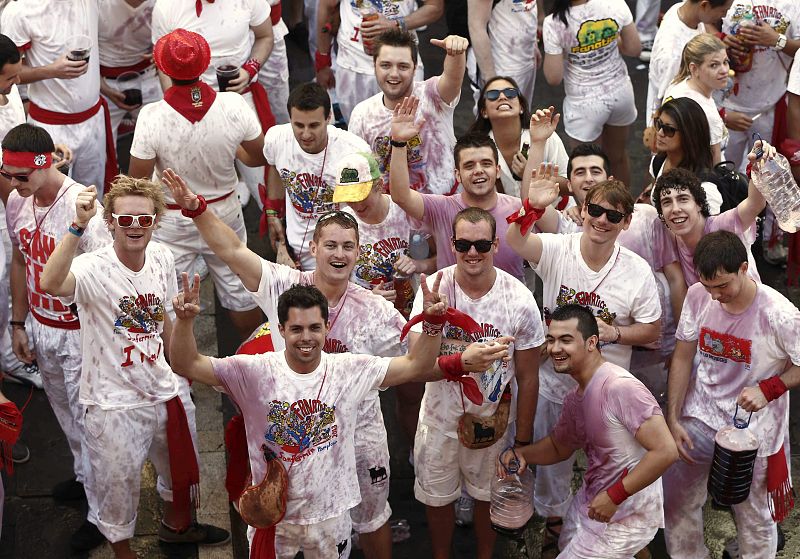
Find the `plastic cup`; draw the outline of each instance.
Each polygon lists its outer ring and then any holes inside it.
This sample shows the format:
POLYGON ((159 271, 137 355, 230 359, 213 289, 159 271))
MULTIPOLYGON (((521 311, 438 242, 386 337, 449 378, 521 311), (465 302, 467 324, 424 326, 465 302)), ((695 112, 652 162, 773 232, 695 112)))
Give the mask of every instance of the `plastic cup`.
POLYGON ((66 40, 67 59, 75 61, 89 61, 91 51, 93 44, 91 38, 85 35, 73 35, 66 40))
POLYGON ((235 79, 239 76, 239 67, 232 59, 224 59, 215 64, 215 68, 220 92, 226 91, 231 81, 235 79))
POLYGON ((125 95, 125 105, 137 107, 143 104, 141 85, 141 76, 138 72, 130 71, 119 75, 116 80, 117 89, 125 95))

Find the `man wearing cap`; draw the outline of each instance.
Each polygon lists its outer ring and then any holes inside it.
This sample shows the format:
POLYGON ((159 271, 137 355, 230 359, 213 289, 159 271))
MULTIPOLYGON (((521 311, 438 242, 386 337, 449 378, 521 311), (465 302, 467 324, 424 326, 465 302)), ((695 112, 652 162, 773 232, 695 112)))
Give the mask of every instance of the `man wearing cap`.
MULTIPOLYGON (((218 93, 200 78, 210 62, 210 50, 205 40, 199 34, 179 29, 159 39, 155 46, 154 57, 159 70, 173 80, 173 86, 166 90, 163 100, 144 107, 140 113, 131 149, 130 175, 139 178, 150 178, 155 170, 160 174, 165 168, 172 168, 184 175, 206 199, 211 209, 245 241, 246 233, 241 207, 235 195, 235 189, 238 182, 234 162, 239 147, 252 158, 260 156, 264 138, 257 117, 239 94, 232 92, 218 93)), ((234 273, 212 253, 166 190, 167 211, 154 238, 170 247, 175 257, 176 270, 195 274, 198 258, 203 257, 212 275, 222 306, 230 311, 231 319, 243 341, 262 322, 261 313, 234 273)))
MULTIPOLYGON (((52 494, 58 499, 81 499, 86 494, 91 505, 91 485, 83 447, 83 410, 78 398, 81 373, 80 324, 76 312, 58 299, 47 294, 40 285, 40 276, 58 241, 68 234, 68 229, 77 227, 72 222, 76 197, 85 187, 59 172, 52 164, 53 141, 45 129, 28 124, 21 124, 10 130, 3 140, 3 165, 0 171, 14 189, 9 196, 6 208, 6 218, 11 239, 14 246, 10 273, 12 306, 12 348, 19 359, 25 363, 38 362, 46 395, 69 444, 76 478, 56 485, 52 494), (34 319, 25 324, 29 312, 34 319)), ((80 229, 82 234, 78 249, 84 253, 99 249, 111 243, 111 238, 101 219, 87 220, 80 229)), ((91 549, 103 541, 95 525, 88 521, 73 535, 72 544, 76 551, 91 549)))
POLYGON ((0 27, 26 55, 21 79, 21 83, 29 83, 29 121, 46 129, 55 142, 68 145, 73 153, 74 159, 71 166, 71 176, 79 183, 98 186, 100 193, 104 185, 109 184, 118 171, 115 148, 110 130, 110 117, 106 101, 100 94, 100 75, 98 49, 98 11, 97 0, 57 1, 22 0, 8 4, 0 20, 0 27), (82 53, 84 46, 90 50, 82 53), (84 45, 78 43, 78 36, 84 45))
MULTIPOLYGON (((207 204, 188 189, 186 182, 168 170, 162 180, 170 187, 174 199, 186 209, 185 213, 194 216, 195 225, 211 248, 238 276, 253 298, 270 318, 277 316, 278 296, 294 284, 315 285, 326 297, 330 306, 329 327, 323 350, 327 353, 354 353, 378 356, 396 356, 404 354, 406 349, 399 339, 405 320, 390 302, 349 281, 359 250, 359 233, 355 219, 349 213, 334 211, 323 214, 314 227, 309 250, 316 263, 315 271, 300 271, 264 260, 254 253, 220 220, 204 209, 207 204)), ((387 522, 391 514, 388 498, 390 472, 387 439, 377 391, 372 391, 359 410, 355 432, 356 467, 362 502, 350 511, 353 527, 360 535, 360 543, 367 557, 388 558, 391 554, 391 530, 387 522)), ((338 177, 354 178, 356 184, 371 180, 369 168, 361 155, 351 155, 338 161, 332 160, 329 164, 338 177)), ((291 554, 278 553, 279 557, 293 557, 302 541, 279 523, 277 538, 291 554)), ((273 331, 272 340, 276 352, 285 348, 284 338, 273 331)))

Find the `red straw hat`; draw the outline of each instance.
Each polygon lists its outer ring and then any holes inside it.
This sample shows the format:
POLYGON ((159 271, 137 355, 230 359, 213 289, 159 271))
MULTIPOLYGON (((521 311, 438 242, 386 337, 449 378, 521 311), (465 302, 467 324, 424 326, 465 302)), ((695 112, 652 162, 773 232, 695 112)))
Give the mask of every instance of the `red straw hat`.
POLYGON ((199 34, 183 29, 177 29, 161 37, 154 46, 154 57, 156 65, 162 72, 172 78, 182 80, 190 80, 200 77, 210 64, 210 49, 206 40, 199 34))

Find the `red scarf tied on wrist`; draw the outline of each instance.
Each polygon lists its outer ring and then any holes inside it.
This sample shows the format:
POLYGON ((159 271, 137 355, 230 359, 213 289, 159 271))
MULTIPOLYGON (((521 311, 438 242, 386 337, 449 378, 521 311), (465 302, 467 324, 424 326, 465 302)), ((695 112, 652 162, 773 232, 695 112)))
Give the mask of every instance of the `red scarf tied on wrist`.
MULTIPOLYGON (((202 12, 202 4, 203 0, 196 0, 196 14, 199 18, 202 12)), ((214 3, 215 0, 205 0, 209 3, 214 3)))
POLYGON ((205 115, 213 104, 217 94, 209 85, 201 81, 196 82, 188 85, 174 85, 167 90, 164 95, 164 100, 177 112, 193 124, 199 122, 205 115))

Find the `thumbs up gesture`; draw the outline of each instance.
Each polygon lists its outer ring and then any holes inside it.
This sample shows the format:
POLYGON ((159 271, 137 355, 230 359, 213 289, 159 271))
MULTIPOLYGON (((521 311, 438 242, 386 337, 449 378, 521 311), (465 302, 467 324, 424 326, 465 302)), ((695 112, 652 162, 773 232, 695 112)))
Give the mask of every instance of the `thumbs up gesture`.
POLYGON ((431 39, 430 43, 434 46, 444 49, 447 53, 448 56, 458 56, 464 54, 469 46, 469 42, 466 38, 455 35, 450 35, 443 39, 431 39))

